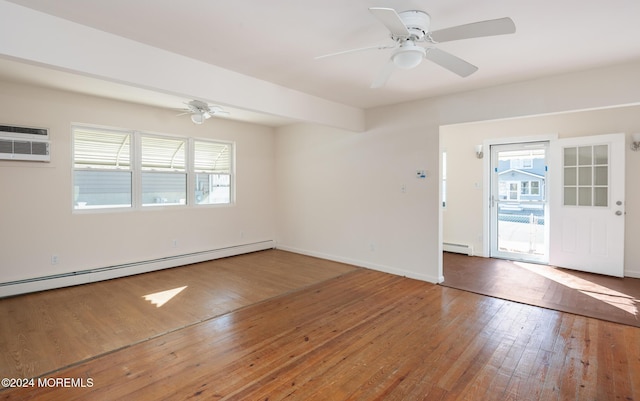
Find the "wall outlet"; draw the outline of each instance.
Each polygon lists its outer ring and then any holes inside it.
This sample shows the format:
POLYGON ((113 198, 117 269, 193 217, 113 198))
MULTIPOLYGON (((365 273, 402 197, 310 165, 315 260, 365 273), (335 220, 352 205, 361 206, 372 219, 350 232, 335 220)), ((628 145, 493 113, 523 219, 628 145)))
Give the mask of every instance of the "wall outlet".
POLYGON ((57 265, 59 262, 59 256, 57 255, 52 255, 51 258, 51 265, 57 265))
POLYGON ((178 244, 178 240, 177 239, 173 239, 172 242, 172 246, 173 248, 177 248, 178 244))

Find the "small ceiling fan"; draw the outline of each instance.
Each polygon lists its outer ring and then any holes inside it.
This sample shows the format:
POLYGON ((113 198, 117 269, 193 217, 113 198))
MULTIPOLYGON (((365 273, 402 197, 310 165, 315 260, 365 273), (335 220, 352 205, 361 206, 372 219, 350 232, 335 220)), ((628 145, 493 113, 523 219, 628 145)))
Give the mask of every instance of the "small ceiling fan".
POLYGON ((319 59, 356 52, 375 49, 381 50, 388 49, 394 49, 389 60, 370 86, 374 88, 383 87, 396 68, 410 69, 419 65, 425 58, 462 77, 466 77, 477 71, 477 67, 449 53, 432 46, 440 43, 458 40, 515 33, 516 29, 514 22, 509 18, 494 19, 456 26, 434 31, 430 31, 431 16, 424 11, 414 10, 398 12, 394 9, 390 8, 373 7, 368 9, 390 32, 390 36, 394 43, 366 47, 337 52, 317 57, 319 59), (418 43, 426 43, 427 47, 418 46, 418 43))
POLYGON ((206 103, 198 100, 193 100, 187 103, 185 103, 188 109, 184 109, 185 112, 179 115, 191 114, 191 119, 193 123, 197 124, 201 124, 207 119, 213 116, 228 116, 230 113, 226 111, 220 106, 210 106, 206 103))

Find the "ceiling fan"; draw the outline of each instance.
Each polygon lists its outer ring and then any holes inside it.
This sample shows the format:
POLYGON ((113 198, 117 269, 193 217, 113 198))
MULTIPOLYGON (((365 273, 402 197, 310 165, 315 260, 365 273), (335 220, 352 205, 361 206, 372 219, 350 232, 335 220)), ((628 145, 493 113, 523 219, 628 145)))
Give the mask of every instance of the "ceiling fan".
POLYGON ((514 22, 509 18, 503 18, 483 21, 451 27, 434 31, 430 31, 431 16, 424 11, 414 10, 398 12, 394 9, 388 8, 373 7, 368 9, 390 32, 390 36, 394 43, 353 49, 316 57, 317 59, 373 49, 394 49, 389 60, 370 86, 374 88, 383 87, 396 68, 407 69, 413 68, 420 64, 425 58, 462 77, 466 77, 477 71, 477 67, 449 53, 432 46, 440 43, 458 40, 481 37, 515 33, 516 29, 514 22), (426 43, 427 47, 418 46, 418 43, 426 43))
POLYGON ((191 119, 193 123, 197 124, 201 124, 207 119, 213 116, 228 116, 230 113, 226 111, 220 106, 210 106, 206 103, 198 100, 193 100, 187 103, 185 103, 188 109, 183 109, 185 112, 179 115, 191 114, 191 119))

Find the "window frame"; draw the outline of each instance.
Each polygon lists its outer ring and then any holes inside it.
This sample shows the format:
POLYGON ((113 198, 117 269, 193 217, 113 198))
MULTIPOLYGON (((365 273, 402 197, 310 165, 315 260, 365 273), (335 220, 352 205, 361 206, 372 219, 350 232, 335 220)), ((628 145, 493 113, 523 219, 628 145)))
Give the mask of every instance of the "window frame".
MULTIPOLYGON (((227 207, 235 205, 236 182, 235 171, 236 143, 232 141, 221 140, 206 138, 196 138, 183 136, 114 128, 83 124, 71 124, 71 184, 72 200, 71 205, 73 213, 97 213, 130 211, 153 210, 168 208, 188 208, 227 207), (80 130, 85 130, 108 133, 110 132, 127 135, 129 139, 129 163, 128 170, 108 167, 103 169, 84 167, 76 167, 76 133, 80 130), (128 171, 131 176, 130 182, 131 200, 130 205, 119 205, 79 206, 77 201, 76 176, 76 171, 128 171), (224 202, 208 203, 198 203, 196 196, 196 182, 198 174, 206 173, 195 168, 195 152, 196 142, 228 146, 228 169, 221 175, 228 175, 229 179, 228 200, 224 202), (143 203, 143 173, 166 173, 184 175, 186 196, 184 203, 151 204, 143 203), (142 151, 142 144, 145 137, 182 141, 184 145, 184 170, 142 168, 142 151)), ((209 172, 207 174, 217 174, 209 172)))
POLYGON ((193 197, 192 204, 197 207, 204 206, 226 205, 235 203, 235 151, 236 147, 234 142, 195 138, 191 138, 190 142, 191 156, 191 163, 188 164, 192 175, 188 183, 192 186, 190 193, 193 197), (229 201, 225 203, 207 202, 209 203, 198 203, 196 191, 198 190, 197 186, 199 174, 208 174, 210 178, 213 175, 227 175, 229 178, 228 193, 229 201), (223 145, 229 148, 228 152, 228 162, 223 163, 229 167, 223 171, 217 171, 215 167, 211 170, 207 170, 203 168, 196 168, 197 156, 196 152, 197 148, 197 143, 205 143, 219 145, 223 145))
MULTIPOLYGON (((189 205, 189 175, 190 153, 189 138, 166 135, 155 134, 143 132, 138 132, 136 136, 136 153, 138 162, 134 166, 137 170, 138 184, 137 189, 134 184, 134 191, 139 195, 139 202, 135 205, 142 208, 173 207, 179 207, 189 205), (144 191, 145 184, 144 179, 144 175, 154 176, 165 175, 177 175, 184 176, 184 203, 180 202, 145 202, 146 193, 144 191), (145 138, 158 143, 162 141, 171 142, 171 141, 180 143, 173 156, 182 149, 184 154, 182 167, 172 167, 173 160, 170 167, 158 166, 145 166, 145 157, 144 153, 145 149, 145 138)), ((160 151, 165 150, 160 148, 160 151)))
POLYGON ((134 206, 134 200, 133 183, 135 179, 134 165, 136 157, 135 152, 133 135, 131 131, 104 127, 84 125, 73 125, 72 128, 71 152, 72 162, 72 175, 71 179, 72 183, 71 187, 72 195, 72 210, 75 212, 100 211, 107 210, 131 210, 134 206), (93 206, 86 207, 78 201, 79 193, 76 184, 76 171, 105 172, 129 172, 129 181, 130 185, 129 190, 129 199, 130 201, 128 205, 122 204, 103 205, 92 207, 93 206), (76 157, 76 131, 83 130, 89 132, 93 131, 102 134, 110 134, 121 135, 127 138, 129 151, 129 159, 127 167, 116 165, 109 167, 100 166, 98 162, 98 166, 90 166, 91 163, 85 163, 85 167, 79 166, 76 157))

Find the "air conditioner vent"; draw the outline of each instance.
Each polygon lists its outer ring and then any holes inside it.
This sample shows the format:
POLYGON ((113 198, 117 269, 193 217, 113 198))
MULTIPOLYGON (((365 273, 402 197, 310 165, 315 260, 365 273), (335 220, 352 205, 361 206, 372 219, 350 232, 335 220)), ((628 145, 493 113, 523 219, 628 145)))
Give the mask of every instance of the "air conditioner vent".
POLYGON ((48 129, 34 128, 0 125, 0 159, 9 160, 38 161, 50 161, 50 144, 48 140, 48 129))
POLYGON ((22 127, 14 126, 0 125, 0 132, 5 133, 21 135, 36 135, 44 139, 48 139, 48 130, 43 128, 36 128, 22 127))

